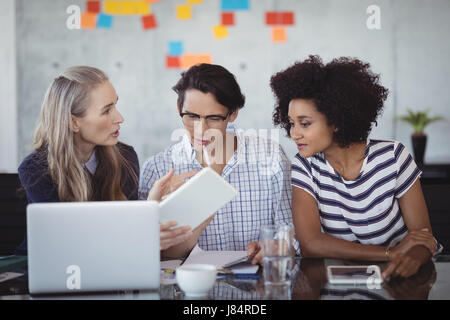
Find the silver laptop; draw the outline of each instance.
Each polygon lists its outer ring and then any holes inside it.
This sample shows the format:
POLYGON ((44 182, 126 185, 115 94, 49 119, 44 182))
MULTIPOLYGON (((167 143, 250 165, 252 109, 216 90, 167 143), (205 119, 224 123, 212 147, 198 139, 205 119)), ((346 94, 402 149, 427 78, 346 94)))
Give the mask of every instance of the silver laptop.
POLYGON ((101 202, 43 203, 27 205, 28 266, 29 290, 31 294, 52 293, 69 293, 127 290, 138 290, 159 289, 160 279, 159 213, 157 203, 150 201, 105 201, 101 202))

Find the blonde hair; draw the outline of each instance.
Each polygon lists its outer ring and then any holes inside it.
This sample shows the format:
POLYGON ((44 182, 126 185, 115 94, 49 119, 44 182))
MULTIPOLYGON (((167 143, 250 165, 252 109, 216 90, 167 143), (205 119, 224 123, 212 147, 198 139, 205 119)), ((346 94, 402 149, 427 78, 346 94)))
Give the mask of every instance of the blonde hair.
POLYGON ((34 135, 33 148, 39 151, 43 148, 48 148, 47 160, 50 174, 53 180, 57 184, 59 201, 68 201, 111 200, 127 200, 121 189, 121 176, 128 171, 136 182, 137 178, 131 167, 121 154, 118 146, 96 146, 96 155, 98 165, 95 175, 100 185, 93 187, 92 179, 77 156, 72 128, 72 116, 83 117, 89 104, 90 91, 109 80, 106 74, 100 70, 92 67, 82 66, 77 66, 66 69, 52 83, 47 90, 42 105, 39 122, 34 135))

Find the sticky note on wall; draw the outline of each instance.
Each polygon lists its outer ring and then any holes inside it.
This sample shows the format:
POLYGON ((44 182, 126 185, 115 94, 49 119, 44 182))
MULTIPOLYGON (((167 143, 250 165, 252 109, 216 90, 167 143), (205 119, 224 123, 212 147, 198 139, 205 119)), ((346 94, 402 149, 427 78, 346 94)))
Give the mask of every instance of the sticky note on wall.
POLYGON ((249 0, 221 0, 221 9, 222 11, 241 10, 249 10, 249 0))
POLYGON ((202 0, 188 0, 188 2, 186 3, 191 4, 200 4, 204 1, 202 0))
POLYGON ((272 41, 277 43, 286 42, 287 38, 286 28, 282 27, 274 27, 272 30, 272 41))
POLYGON ((108 14, 119 15, 150 15, 150 4, 145 1, 118 1, 108 0, 104 2, 104 13, 108 14))
POLYGON ((104 12, 108 14, 119 14, 119 13, 121 10, 121 1, 105 1, 104 4, 104 12))
POLYGON ((225 26, 232 26, 235 24, 234 19, 234 12, 222 12, 221 17, 221 24, 225 26))
POLYGON ((86 6, 87 12, 94 13, 100 13, 101 9, 101 2, 98 0, 96 1, 88 1, 86 2, 86 6))
POLYGON ((143 15, 147 15, 151 13, 150 10, 150 5, 145 1, 135 1, 135 8, 136 14, 143 15))
POLYGON ((180 57, 176 56, 177 57, 170 56, 166 56, 166 67, 169 68, 180 68, 180 57))
POLYGON ((177 5, 176 8, 176 18, 180 20, 192 19, 192 9, 190 5, 177 5))
POLYGON ((206 63, 211 64, 212 62, 212 58, 210 54, 185 54, 181 56, 180 60, 180 64, 181 68, 186 69, 190 68, 191 66, 203 63, 206 63))
POLYGON ((294 25, 294 12, 281 12, 281 20, 283 25, 294 25))
POLYGON ((172 56, 181 56, 183 53, 183 43, 180 41, 173 41, 169 42, 169 55, 172 56))
POLYGON ((97 18, 97 27, 100 28, 111 28, 112 26, 113 17, 110 15, 103 14, 99 14, 97 18))
POLYGON ((155 15, 151 14, 150 15, 146 15, 142 16, 142 25, 144 30, 152 29, 157 27, 157 24, 155 15))
POLYGON ((274 12, 266 12, 265 19, 266 17, 266 24, 269 25, 293 25, 294 23, 294 12, 278 12, 272 11, 274 12))
POLYGON ((226 26, 221 25, 217 25, 213 27, 213 32, 214 36, 216 39, 220 39, 224 38, 228 36, 228 31, 226 26))
POLYGON ((281 24, 281 16, 277 13, 279 12, 266 12, 266 16, 265 14, 266 20, 266 24, 269 25, 277 25, 281 24))
POLYGON ((96 13, 84 12, 81 16, 81 28, 86 29, 94 29, 96 26, 97 19, 97 15, 96 13))

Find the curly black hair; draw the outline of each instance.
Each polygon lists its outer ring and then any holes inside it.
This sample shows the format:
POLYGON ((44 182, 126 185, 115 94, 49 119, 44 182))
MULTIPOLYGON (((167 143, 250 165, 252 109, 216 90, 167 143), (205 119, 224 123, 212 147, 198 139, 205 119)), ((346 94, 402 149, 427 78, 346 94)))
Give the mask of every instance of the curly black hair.
POLYGON ((342 147, 346 147, 353 143, 366 140, 376 119, 382 112, 384 102, 388 95, 388 90, 379 83, 379 76, 371 72, 369 64, 354 58, 343 57, 334 59, 325 66, 319 56, 310 55, 305 61, 296 63, 285 70, 275 74, 271 78, 270 84, 277 101, 273 115, 273 121, 275 125, 279 125, 287 131, 288 137, 290 133, 290 126, 288 118, 288 105, 292 99, 312 99, 315 103, 317 110, 327 118, 329 125, 333 125, 338 129, 334 135, 334 140, 342 147))

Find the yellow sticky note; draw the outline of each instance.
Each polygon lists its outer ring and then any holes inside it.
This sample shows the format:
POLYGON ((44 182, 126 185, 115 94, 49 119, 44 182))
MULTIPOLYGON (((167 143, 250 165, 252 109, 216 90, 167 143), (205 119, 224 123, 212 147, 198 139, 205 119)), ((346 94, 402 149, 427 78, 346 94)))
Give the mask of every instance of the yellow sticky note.
POLYGON ((188 0, 188 4, 201 4, 203 1, 204 0, 188 0))
POLYGON ((176 15, 177 19, 183 20, 184 19, 191 19, 192 17, 192 9, 190 5, 177 5, 176 10, 176 15))
POLYGON ((286 42, 287 38, 286 28, 282 27, 274 27, 272 30, 272 41, 275 42, 286 42))
POLYGON ((150 15, 150 4, 145 1, 116 1, 108 0, 104 2, 104 13, 108 14, 119 15, 150 15))
POLYGON ((145 1, 137 1, 135 5, 136 14, 143 15, 148 15, 151 13, 150 10, 150 5, 145 1))
POLYGON ((183 54, 180 58, 180 67, 183 69, 187 69, 194 65, 205 63, 211 64, 212 62, 212 58, 210 54, 183 54))
POLYGON ((133 1, 122 1, 121 6, 121 10, 120 14, 126 15, 130 15, 135 14, 135 2, 133 1))
POLYGON ((120 14, 121 8, 121 1, 105 1, 104 4, 104 13, 109 14, 120 14))
POLYGON ((217 25, 213 27, 213 29, 214 37, 217 39, 221 39, 228 36, 228 30, 226 26, 221 25, 217 25))

